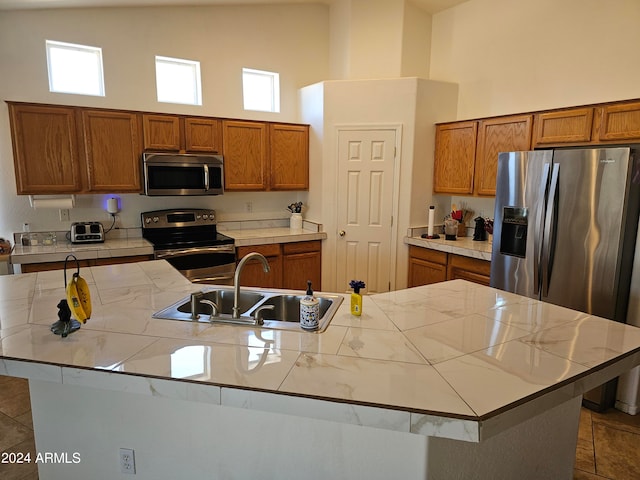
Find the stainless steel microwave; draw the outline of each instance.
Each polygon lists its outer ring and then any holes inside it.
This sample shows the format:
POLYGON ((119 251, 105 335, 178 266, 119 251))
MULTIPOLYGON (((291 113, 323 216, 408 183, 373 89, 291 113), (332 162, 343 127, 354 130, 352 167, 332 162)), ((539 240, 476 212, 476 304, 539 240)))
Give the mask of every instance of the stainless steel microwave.
POLYGON ((219 155, 206 155, 159 153, 143 153, 143 162, 144 194, 150 196, 209 195, 219 195, 224 193, 223 184, 224 180, 223 157, 219 155))

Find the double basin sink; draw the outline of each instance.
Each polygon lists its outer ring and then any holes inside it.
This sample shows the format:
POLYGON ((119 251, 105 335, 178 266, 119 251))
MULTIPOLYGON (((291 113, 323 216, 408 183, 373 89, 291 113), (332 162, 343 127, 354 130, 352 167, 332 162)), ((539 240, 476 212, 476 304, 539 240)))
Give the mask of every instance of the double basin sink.
MULTIPOLYGON (((209 323, 231 323, 266 328, 295 331, 303 331, 299 324, 299 314, 300 300, 306 295, 294 293, 285 293, 264 289, 240 289, 238 297, 238 307, 241 318, 235 319, 231 317, 234 304, 234 288, 217 286, 211 289, 207 288, 195 294, 197 299, 194 304, 192 296, 186 297, 164 309, 153 314, 153 318, 209 323), (218 308, 216 313, 212 307, 211 301, 218 308)), ((320 317, 317 331, 321 332, 325 330, 343 300, 340 295, 314 294, 319 302, 320 317)))

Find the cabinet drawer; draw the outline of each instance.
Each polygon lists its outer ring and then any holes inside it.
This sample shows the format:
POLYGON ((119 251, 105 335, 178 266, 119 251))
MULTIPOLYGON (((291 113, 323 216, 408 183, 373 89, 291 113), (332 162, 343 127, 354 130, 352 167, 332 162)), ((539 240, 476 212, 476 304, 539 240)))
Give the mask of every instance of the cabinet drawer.
POLYGON ((283 244, 283 251, 285 255, 290 254, 306 253, 311 252, 316 252, 321 251, 321 242, 318 240, 314 241, 309 241, 301 242, 287 243, 283 244))
POLYGON ((237 248, 237 256, 239 261, 243 257, 252 252, 256 252, 261 254, 266 257, 273 256, 277 256, 281 255, 281 244, 267 244, 265 245, 245 246, 237 248))
POLYGON ((411 246, 409 248, 409 256, 434 263, 445 265, 447 264, 447 254, 448 253, 421 247, 411 246))
POLYGON ((474 258, 451 254, 449 258, 449 265, 468 271, 477 273, 483 275, 490 275, 490 262, 488 261, 474 258))

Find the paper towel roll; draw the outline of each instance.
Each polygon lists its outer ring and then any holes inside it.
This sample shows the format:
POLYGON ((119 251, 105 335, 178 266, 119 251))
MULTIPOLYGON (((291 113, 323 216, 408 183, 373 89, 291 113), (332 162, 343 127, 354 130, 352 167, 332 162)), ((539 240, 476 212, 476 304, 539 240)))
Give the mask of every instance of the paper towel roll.
POLYGON ((30 201, 32 208, 36 209, 39 208, 65 209, 69 209, 74 207, 74 197, 62 198, 34 198, 30 195, 30 201))
POLYGON ((428 237, 433 237, 434 233, 434 222, 435 210, 435 206, 430 206, 429 208, 428 223, 428 237))

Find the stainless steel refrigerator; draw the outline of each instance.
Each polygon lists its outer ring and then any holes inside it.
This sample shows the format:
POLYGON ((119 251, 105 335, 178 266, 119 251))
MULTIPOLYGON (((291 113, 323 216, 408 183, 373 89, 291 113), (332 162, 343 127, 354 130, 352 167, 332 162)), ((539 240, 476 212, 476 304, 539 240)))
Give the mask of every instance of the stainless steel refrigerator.
MULTIPOLYGON (((634 158, 635 151, 629 147, 613 148, 545 150, 499 154, 491 268, 491 286, 620 322, 625 322, 638 223, 640 200, 640 178, 634 158)), ((604 410, 614 404, 616 380, 584 394, 583 404, 594 410, 604 410)))

